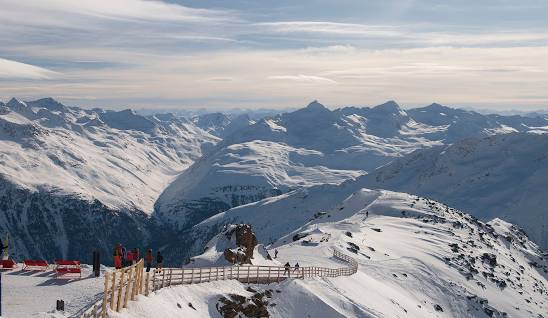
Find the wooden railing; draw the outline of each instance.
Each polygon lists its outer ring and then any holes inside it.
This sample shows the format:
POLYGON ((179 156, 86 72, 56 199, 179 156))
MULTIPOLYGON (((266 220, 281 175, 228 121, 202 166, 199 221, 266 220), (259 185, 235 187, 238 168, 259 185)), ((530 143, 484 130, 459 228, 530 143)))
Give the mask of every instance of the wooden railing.
POLYGON ((257 265, 193 268, 173 268, 155 269, 152 274, 143 271, 143 259, 134 265, 105 273, 105 281, 103 297, 84 311, 79 317, 84 318, 107 318, 107 309, 118 311, 127 307, 128 300, 134 300, 137 295, 141 294, 148 295, 150 291, 155 291, 165 287, 174 285, 195 284, 223 280, 237 280, 243 283, 271 283, 280 282, 289 278, 303 279, 309 277, 328 277, 349 276, 356 273, 358 265, 355 259, 335 250, 333 256, 342 261, 347 262, 348 266, 337 268, 316 267, 316 266, 286 268, 281 266, 255 266, 257 265))
POLYGON ((289 278, 296 278, 301 279, 309 277, 327 277, 350 276, 356 272, 358 264, 354 259, 346 255, 335 250, 333 256, 338 259, 348 263, 348 266, 337 268, 331 268, 311 266, 312 267, 293 267, 287 268, 280 266, 255 266, 257 265, 243 266, 209 267, 199 268, 172 268, 158 269, 154 270, 152 277, 152 290, 157 290, 167 286, 202 283, 223 280, 237 280, 244 283, 268 283, 279 282, 289 278))
POLYGON ((96 318, 100 317, 107 318, 107 307, 118 312, 123 308, 127 308, 128 300, 135 300, 136 296, 140 294, 148 294, 149 288, 150 277, 149 273, 144 274, 144 263, 142 259, 134 265, 112 271, 105 272, 105 280, 102 298, 92 305, 79 316, 81 318, 96 318))

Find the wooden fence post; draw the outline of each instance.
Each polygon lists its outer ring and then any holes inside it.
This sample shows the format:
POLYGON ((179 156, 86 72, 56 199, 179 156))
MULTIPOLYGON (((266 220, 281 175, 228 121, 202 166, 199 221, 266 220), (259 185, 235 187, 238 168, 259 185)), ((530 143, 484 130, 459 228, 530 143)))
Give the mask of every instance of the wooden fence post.
POLYGON ((125 270, 121 270, 121 275, 119 287, 117 301, 116 307, 116 311, 119 312, 120 308, 120 304, 122 300, 122 295, 124 282, 125 270))
POLYGON ((132 287, 131 294, 131 300, 134 301, 139 287, 139 269, 140 267, 138 262, 135 267, 134 280, 133 289, 132 287))
POLYGON ((117 271, 115 270, 112 274, 112 280, 111 297, 110 306, 111 310, 114 310, 115 290, 116 292, 116 275, 117 271))
POLYGON ((102 310, 102 318, 106 318, 106 311, 108 296, 108 292, 109 272, 106 272, 105 275, 105 280, 103 297, 102 310))
POLYGON ((126 308, 127 306, 127 302, 130 295, 131 284, 132 282, 133 267, 130 267, 127 281, 127 285, 126 287, 124 300, 123 304, 123 308, 126 308))
POLYGON ((149 287, 150 273, 148 272, 146 272, 145 283, 145 295, 148 296, 149 294, 149 287))

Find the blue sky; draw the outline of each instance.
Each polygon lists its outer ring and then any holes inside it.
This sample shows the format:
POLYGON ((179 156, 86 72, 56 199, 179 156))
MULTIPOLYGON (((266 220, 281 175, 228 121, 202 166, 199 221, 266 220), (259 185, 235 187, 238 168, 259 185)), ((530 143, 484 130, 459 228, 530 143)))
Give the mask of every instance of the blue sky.
POLYGON ((496 109, 548 109, 548 2, 537 0, 508 1, 498 0, 473 1, 351 0, 264 1, 232 0, 145 1, 141 0, 0 0, 0 42, 0 100, 14 96, 25 99, 52 96, 70 105, 143 108, 228 107, 300 107, 315 98, 330 106, 357 105, 374 105, 393 98, 405 106, 417 106, 437 102, 450 105, 496 109))

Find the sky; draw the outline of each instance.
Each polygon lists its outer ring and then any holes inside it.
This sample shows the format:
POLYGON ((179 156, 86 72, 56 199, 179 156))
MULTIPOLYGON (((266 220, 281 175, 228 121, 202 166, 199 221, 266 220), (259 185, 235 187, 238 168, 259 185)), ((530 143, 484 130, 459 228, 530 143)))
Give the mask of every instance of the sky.
POLYGON ((499 110, 525 110, 548 109, 548 3, 544 0, 330 0, 182 0, 174 1, 112 0, 0 0, 0 101, 15 97, 26 100, 50 96, 66 104, 86 107, 131 108, 279 108, 303 106, 315 99, 329 106, 371 106, 393 99, 405 107, 423 106, 435 102, 452 106, 499 110))

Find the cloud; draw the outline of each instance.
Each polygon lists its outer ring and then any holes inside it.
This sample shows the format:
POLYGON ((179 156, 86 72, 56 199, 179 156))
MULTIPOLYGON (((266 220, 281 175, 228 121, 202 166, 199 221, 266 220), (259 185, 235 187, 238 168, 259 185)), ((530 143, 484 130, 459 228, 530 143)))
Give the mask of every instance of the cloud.
MULTIPOLYGON (((419 23, 416 19, 401 21, 379 17, 361 18, 357 11, 353 21, 372 21, 360 23, 348 23, 337 21, 341 14, 318 14, 301 10, 282 16, 278 14, 265 15, 247 11, 247 1, 241 2, 244 12, 220 9, 197 9, 164 1, 128 0, 50 0, 1 0, 0 57, 0 83, 3 95, 25 97, 62 96, 74 104, 81 102, 83 106, 136 105, 178 106, 188 103, 198 106, 258 106, 296 106, 316 98, 331 104, 373 104, 389 99, 397 99, 405 103, 425 103, 435 100, 451 104, 472 101, 483 103, 533 103, 519 96, 531 96, 543 90, 548 78, 548 33, 536 24, 530 24, 531 28, 483 28, 477 25, 450 25, 440 19, 435 23, 419 23), (26 86, 10 79, 25 79, 26 86)), ((208 7, 212 1, 191 1, 208 7)))
POLYGON ((265 32, 292 33, 308 33, 342 35, 351 36, 384 37, 397 37, 402 36, 403 33, 396 27, 389 26, 371 25, 359 24, 341 23, 325 21, 289 21, 285 22, 268 22, 255 24, 256 26, 261 28, 265 32))
POLYGON ((235 80, 235 78, 231 77, 210 77, 212 78, 207 78, 202 81, 206 82, 234 82, 235 80))
MULTIPOLYGON (((141 0, 80 0, 76 1, 68 0, 51 0, 47 1, 35 0, 20 1, 16 0, 3 0, 0 16, 5 21, 38 25, 43 24, 77 28, 90 26, 85 23, 65 23, 66 19, 70 22, 76 18, 124 20, 160 22, 195 22, 208 23, 229 20, 233 18, 227 11, 198 9, 161 1, 141 0)), ((82 22, 89 22, 88 19, 82 22)))
POLYGON ((0 58, 0 79, 50 79, 59 74, 55 72, 41 67, 40 67, 11 60, 0 58))
POLYGON ((272 80, 291 81, 295 82, 314 83, 326 83, 333 84, 337 83, 337 82, 328 78, 317 76, 308 75, 304 75, 300 74, 302 75, 288 75, 272 76, 268 76, 267 79, 272 80))

